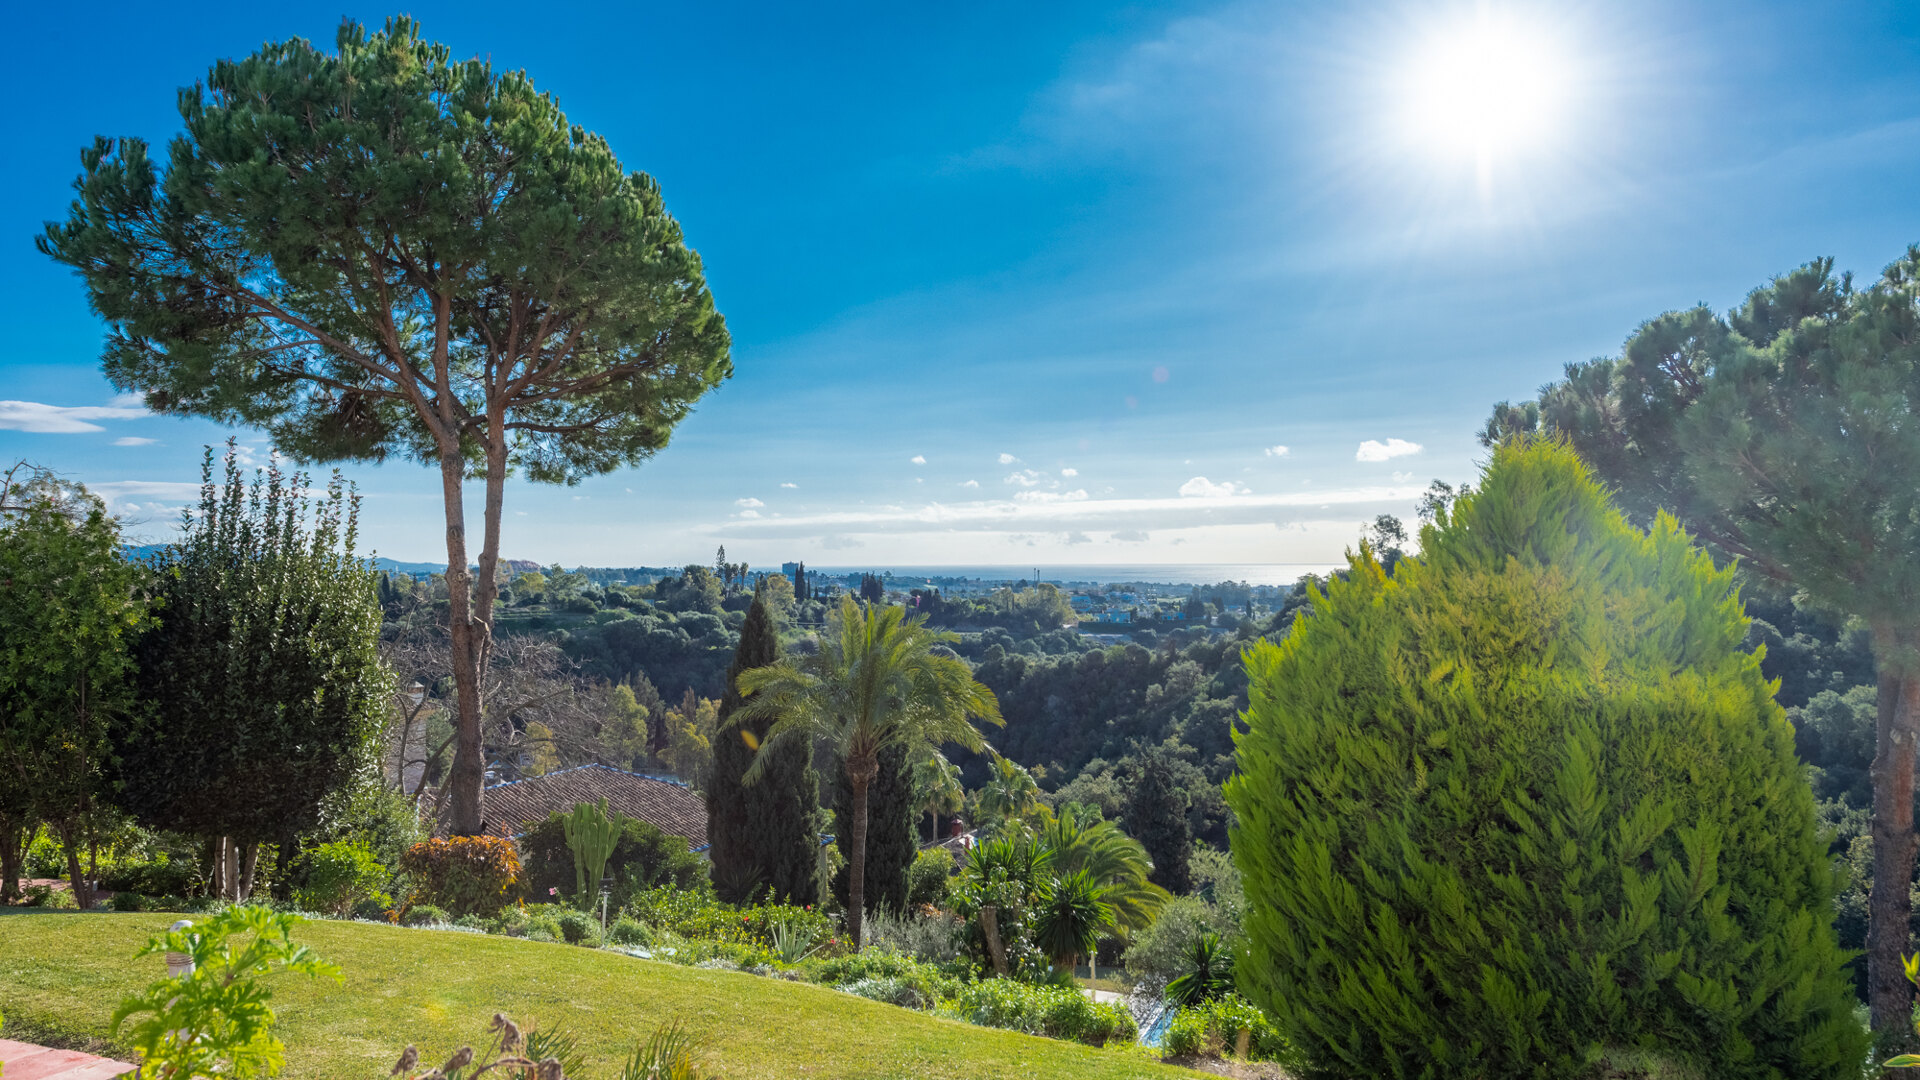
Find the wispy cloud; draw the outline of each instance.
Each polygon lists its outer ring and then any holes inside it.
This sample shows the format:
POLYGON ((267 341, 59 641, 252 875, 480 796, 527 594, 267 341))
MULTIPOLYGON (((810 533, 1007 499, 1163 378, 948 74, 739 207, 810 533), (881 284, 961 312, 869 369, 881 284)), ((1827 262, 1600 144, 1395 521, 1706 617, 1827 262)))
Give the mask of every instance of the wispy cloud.
POLYGON ((1268 457, 1286 457, 1290 452, 1290 448, 1285 445, 1275 445, 1263 448, 1263 454, 1268 457))
POLYGON ((744 508, 759 508, 765 505, 763 501, 757 498, 751 497, 743 497, 735 500, 735 505, 744 508))
POLYGON ((127 436, 115 439, 113 445, 119 447, 134 447, 151 445, 158 441, 152 438, 127 436))
POLYGON ((798 487, 797 483, 791 482, 783 482, 778 486, 783 489, 797 489, 798 487))
POLYGON ((851 509, 752 521, 735 520, 716 526, 719 535, 768 539, 971 532, 1065 533, 1073 530, 1147 534, 1151 530, 1174 530, 1203 525, 1247 525, 1284 526, 1301 522, 1366 520, 1380 512, 1400 512, 1421 493, 1415 486, 1376 487, 1255 495, 1236 485, 1208 483, 1211 492, 1159 498, 1093 498, 1078 490, 1065 493, 1025 491, 1010 499, 851 509))
POLYGON ((1004 466, 1016 463, 1019 459, 1012 454, 1003 452, 998 455, 998 463, 1004 466))
POLYGON ((112 405, 65 407, 18 400, 0 400, 0 429, 49 434, 68 434, 100 431, 104 428, 90 421, 128 419, 151 415, 137 396, 127 395, 115 399, 112 405))
POLYGON ((910 458, 910 463, 917 465, 925 465, 927 461, 924 455, 917 454, 910 458))
POLYGON ((1028 488, 1036 487, 1043 479, 1042 474, 1033 469, 1023 469, 1009 475, 1002 481, 1007 484, 1013 484, 1028 488))
POLYGON ((1361 462, 1382 462, 1399 457, 1415 455, 1421 452, 1423 448, 1420 444, 1397 438, 1390 438, 1383 442, 1376 440, 1366 440, 1360 443, 1356 451, 1355 460, 1361 462))
POLYGON ((1061 477, 1070 478, 1077 477, 1079 474, 1078 469, 1069 467, 1060 470, 1061 477))
POLYGON ((962 482, 959 486, 963 488, 972 489, 978 489, 980 485, 977 480, 969 479, 969 480, 962 482))

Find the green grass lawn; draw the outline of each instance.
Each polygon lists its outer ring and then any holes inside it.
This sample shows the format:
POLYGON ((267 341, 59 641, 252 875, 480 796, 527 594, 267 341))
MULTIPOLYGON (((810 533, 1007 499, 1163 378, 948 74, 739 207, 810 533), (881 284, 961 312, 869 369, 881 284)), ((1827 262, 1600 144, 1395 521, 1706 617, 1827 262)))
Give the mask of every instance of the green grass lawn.
MULTIPOLYGON (((423 1061, 439 1060, 463 1043, 478 1043, 493 1012, 503 1011, 522 1024, 562 1024, 577 1035, 593 1076, 611 1077, 632 1047, 658 1024, 677 1019, 709 1043, 711 1066, 729 1080, 766 1077, 937 1078, 1107 1078, 1200 1076, 1151 1062, 1133 1050, 1101 1050, 946 1020, 814 986, 737 973, 694 969, 560 944, 356 923, 317 921, 297 926, 294 937, 345 971, 345 985, 285 975, 271 976, 279 1036, 288 1046, 287 1078, 383 1078, 406 1043, 420 1045, 423 1061)), ((0 916, 0 1008, 11 1030, 103 1038, 119 998, 165 972, 158 956, 132 960, 135 951, 179 915, 46 913, 0 916)))

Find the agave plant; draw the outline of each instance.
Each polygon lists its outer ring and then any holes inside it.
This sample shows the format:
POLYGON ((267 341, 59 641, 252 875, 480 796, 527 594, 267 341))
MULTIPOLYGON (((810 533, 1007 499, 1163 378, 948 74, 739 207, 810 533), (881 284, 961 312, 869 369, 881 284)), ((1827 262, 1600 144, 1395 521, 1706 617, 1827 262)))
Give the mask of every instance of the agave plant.
POLYGON ((773 923, 771 929, 772 949, 782 962, 788 965, 797 965, 820 950, 821 946, 815 944, 815 936, 804 927, 794 925, 790 920, 782 919, 773 923))

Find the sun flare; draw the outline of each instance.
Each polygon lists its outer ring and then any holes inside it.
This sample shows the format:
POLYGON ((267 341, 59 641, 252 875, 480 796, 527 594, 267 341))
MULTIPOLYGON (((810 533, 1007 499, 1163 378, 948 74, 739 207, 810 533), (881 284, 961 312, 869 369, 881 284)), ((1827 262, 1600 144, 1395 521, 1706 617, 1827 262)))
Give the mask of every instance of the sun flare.
POLYGON ((1496 18, 1483 9, 1473 21, 1451 30, 1439 31, 1415 48, 1404 73, 1405 120, 1411 139, 1444 156, 1468 155, 1484 173, 1494 160, 1539 149, 1558 135, 1567 77, 1567 60, 1549 37, 1519 24, 1496 18))

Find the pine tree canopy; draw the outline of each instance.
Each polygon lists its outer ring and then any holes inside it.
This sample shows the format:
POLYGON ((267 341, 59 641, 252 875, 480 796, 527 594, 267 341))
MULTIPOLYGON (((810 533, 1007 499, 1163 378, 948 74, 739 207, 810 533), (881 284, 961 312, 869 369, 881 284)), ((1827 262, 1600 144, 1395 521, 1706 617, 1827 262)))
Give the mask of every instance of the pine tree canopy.
POLYGON ((1498 446, 1480 488, 1421 530, 1421 553, 1386 573, 1365 546, 1280 645, 1262 642, 1247 651, 1251 702, 1227 796, 1238 818, 1231 844, 1247 890, 1249 947, 1238 980, 1312 1063, 1309 1075, 1333 1077, 1563 1077, 1587 1074, 1616 1052, 1648 1055, 1711 1077, 1857 1077, 1867 1048, 1831 925, 1834 876, 1788 725, 1754 654, 1742 650, 1747 624, 1732 581, 1664 514, 1644 533, 1631 525, 1566 445, 1538 439, 1498 446))
POLYGON ((603 139, 574 125, 524 72, 497 72, 480 60, 452 62, 448 48, 422 39, 414 21, 398 17, 376 35, 345 22, 332 56, 297 38, 213 66, 204 82, 180 92, 184 130, 157 161, 141 139, 98 139, 85 152, 69 220, 48 225, 40 249, 80 272, 95 310, 112 325, 103 365, 116 388, 144 392, 150 408, 270 427, 277 446, 303 460, 380 459, 393 452, 437 462, 449 437, 474 461, 494 447, 537 481, 568 481, 636 462, 660 448, 696 398, 730 374, 727 334, 705 285, 700 264, 647 174, 625 172, 603 139))

